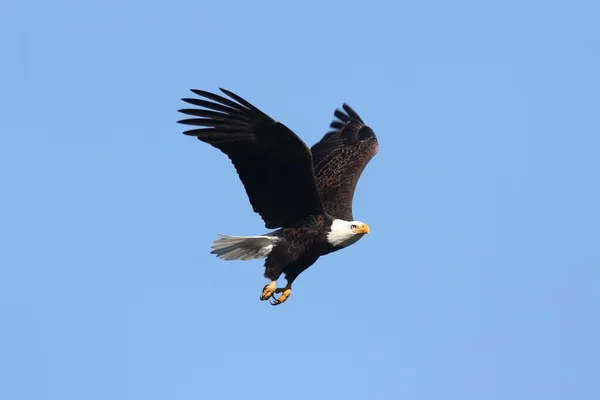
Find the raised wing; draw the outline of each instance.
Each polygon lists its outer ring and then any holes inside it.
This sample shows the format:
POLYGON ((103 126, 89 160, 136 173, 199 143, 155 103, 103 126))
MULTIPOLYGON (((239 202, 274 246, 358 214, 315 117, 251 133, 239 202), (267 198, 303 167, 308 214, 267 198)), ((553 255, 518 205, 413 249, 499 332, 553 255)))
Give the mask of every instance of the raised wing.
POLYGON ((270 229, 292 224, 310 215, 324 212, 317 190, 312 165, 312 157, 309 148, 289 129, 282 124, 277 122, 245 100, 233 93, 224 89, 220 90, 235 101, 206 91, 191 89, 195 94, 210 100, 191 98, 184 98, 183 101, 202 108, 184 109, 178 111, 196 117, 182 120, 178 123, 203 127, 184 132, 219 149, 231 159, 244 186, 254 211, 261 215, 266 227, 270 229))
POLYGON ((345 112, 336 109, 334 115, 338 118, 330 124, 334 130, 328 133, 317 143, 311 148, 315 177, 319 194, 326 212, 336 218, 350 221, 354 220, 352 213, 352 202, 357 183, 365 167, 378 151, 378 142, 375 134, 371 128, 366 125, 355 111, 344 103, 343 108, 345 112))

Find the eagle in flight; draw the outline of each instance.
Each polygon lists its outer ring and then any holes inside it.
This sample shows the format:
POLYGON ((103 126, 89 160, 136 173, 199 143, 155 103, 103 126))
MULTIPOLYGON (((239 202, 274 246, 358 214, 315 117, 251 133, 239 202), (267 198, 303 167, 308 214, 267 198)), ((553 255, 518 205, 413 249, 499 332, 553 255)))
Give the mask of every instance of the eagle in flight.
POLYGON ((202 90, 191 89, 200 98, 182 98, 183 101, 197 107, 178 110, 191 117, 177 122, 196 127, 184 132, 220 150, 228 156, 242 181, 253 210, 261 216, 270 232, 256 236, 236 236, 220 235, 212 247, 212 253, 223 260, 248 260, 266 257, 264 276, 271 282, 264 286, 260 300, 270 300, 273 305, 280 305, 289 298, 294 280, 322 256, 353 244, 371 231, 367 224, 354 219, 352 212, 353 197, 358 180, 365 167, 378 151, 378 142, 374 132, 351 107, 345 104, 334 112, 336 118, 331 124, 332 130, 324 135, 320 141, 310 148, 289 128, 273 119, 239 96, 225 89, 220 89, 228 98, 202 90), (277 281, 283 273, 287 282, 285 287, 277 288, 277 281))

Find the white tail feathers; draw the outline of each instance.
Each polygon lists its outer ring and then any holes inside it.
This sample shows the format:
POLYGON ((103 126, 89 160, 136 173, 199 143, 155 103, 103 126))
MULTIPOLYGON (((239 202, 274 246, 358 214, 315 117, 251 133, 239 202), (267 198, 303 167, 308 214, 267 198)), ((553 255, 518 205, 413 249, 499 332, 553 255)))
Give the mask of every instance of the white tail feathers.
POLYGON ((217 234, 221 239, 215 240, 212 249, 211 254, 215 254, 220 258, 226 260, 248 260, 266 257, 271 251, 275 244, 279 239, 275 236, 232 236, 217 234))

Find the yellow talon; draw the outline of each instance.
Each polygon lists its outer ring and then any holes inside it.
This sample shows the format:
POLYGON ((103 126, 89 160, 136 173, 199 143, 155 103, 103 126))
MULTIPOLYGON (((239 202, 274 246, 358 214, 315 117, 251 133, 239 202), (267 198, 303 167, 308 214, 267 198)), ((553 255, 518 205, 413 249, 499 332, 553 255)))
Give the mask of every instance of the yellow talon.
POLYGON ((263 288, 263 291, 259 299, 263 301, 267 300, 275 293, 276 289, 276 282, 277 281, 273 280, 263 288))
POLYGON ((291 294, 292 290, 291 288, 291 284, 289 284, 285 286, 287 287, 281 288, 277 288, 274 293, 282 293, 280 297, 278 298, 273 297, 274 301, 269 302, 272 305, 278 305, 283 303, 288 299, 291 294))

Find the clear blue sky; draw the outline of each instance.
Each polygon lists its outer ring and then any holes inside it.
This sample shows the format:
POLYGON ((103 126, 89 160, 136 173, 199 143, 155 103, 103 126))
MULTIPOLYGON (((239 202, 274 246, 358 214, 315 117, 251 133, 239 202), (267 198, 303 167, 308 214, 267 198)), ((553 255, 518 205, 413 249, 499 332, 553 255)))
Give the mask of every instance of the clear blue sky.
POLYGON ((262 2, 236 1, 7 1, 1 11, 0 120, 0 399, 118 400, 123 399, 474 399, 599 399, 600 213, 600 54, 599 3, 576 1, 262 2), (219 151, 181 134, 183 127, 175 123, 191 88, 233 90, 291 128, 311 145, 326 132, 335 108, 349 102, 377 132, 381 151, 364 172, 355 197, 355 217, 369 224, 373 233, 351 248, 326 257, 299 278, 289 302, 277 308, 257 300, 264 283, 262 261, 224 263, 208 253, 217 233, 258 234, 265 232, 228 160, 219 151))

